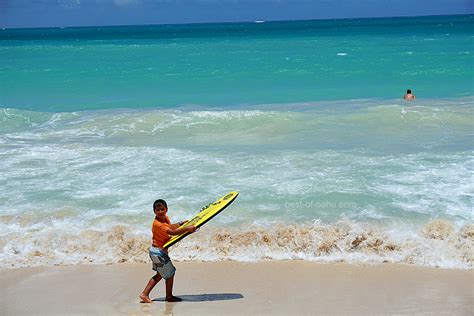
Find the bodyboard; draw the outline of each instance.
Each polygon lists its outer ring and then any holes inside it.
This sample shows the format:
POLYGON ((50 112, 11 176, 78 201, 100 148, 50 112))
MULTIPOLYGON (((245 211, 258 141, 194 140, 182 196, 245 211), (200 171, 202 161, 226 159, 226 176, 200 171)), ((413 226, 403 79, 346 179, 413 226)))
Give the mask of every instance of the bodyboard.
MULTIPOLYGON (((234 191, 232 191, 214 202, 202 208, 196 216, 195 216, 186 223, 180 226, 181 227, 189 226, 194 225, 197 229, 206 223, 222 211, 234 201, 237 197, 239 193, 234 191)), ((170 240, 163 245, 165 249, 175 244, 191 233, 186 232, 179 235, 172 236, 170 240)))

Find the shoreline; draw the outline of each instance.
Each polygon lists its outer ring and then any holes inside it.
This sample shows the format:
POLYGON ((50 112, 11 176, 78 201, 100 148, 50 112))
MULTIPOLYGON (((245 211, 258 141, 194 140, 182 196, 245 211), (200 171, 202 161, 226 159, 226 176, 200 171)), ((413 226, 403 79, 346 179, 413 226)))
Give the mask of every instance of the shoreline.
POLYGON ((474 293, 473 293, 474 270, 456 270, 413 266, 398 264, 386 264, 374 266, 354 265, 343 263, 319 263, 289 260, 243 263, 227 261, 215 262, 175 262, 177 269, 174 285, 174 295, 182 297, 184 302, 174 303, 162 302, 164 295, 164 285, 161 281, 149 296, 155 301, 151 304, 139 303, 138 296, 153 273, 149 264, 84 265, 7 269, 0 269, 2 288, 0 309, 2 315, 65 314, 171 314, 216 315, 221 314, 238 315, 261 314, 267 315, 345 314, 357 315, 378 314, 420 314, 429 313, 467 315, 473 312, 474 293))

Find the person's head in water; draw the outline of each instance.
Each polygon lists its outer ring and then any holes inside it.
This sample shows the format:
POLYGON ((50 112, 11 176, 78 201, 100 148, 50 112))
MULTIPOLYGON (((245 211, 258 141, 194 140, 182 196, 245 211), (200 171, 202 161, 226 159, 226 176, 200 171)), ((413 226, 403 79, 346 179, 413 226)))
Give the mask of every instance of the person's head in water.
POLYGON ((404 99, 407 100, 412 100, 416 99, 416 96, 413 94, 411 89, 407 89, 405 96, 404 94, 404 99))

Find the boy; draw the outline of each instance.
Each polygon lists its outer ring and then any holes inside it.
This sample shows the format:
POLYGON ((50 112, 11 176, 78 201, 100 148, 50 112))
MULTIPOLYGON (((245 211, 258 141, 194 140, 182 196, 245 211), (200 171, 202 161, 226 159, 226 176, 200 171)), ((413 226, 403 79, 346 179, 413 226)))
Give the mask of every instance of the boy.
POLYGON ((159 199, 154 202, 153 206, 155 217, 152 227, 153 238, 152 239, 152 247, 150 247, 149 252, 150 257, 153 263, 153 268, 156 272, 156 275, 151 278, 143 291, 140 295, 141 302, 148 303, 152 303, 149 294, 154 287, 162 278, 165 279, 166 289, 166 302, 177 302, 183 300, 180 298, 172 295, 174 275, 176 270, 169 257, 167 250, 163 248, 164 244, 170 239, 170 235, 179 235, 185 232, 193 232, 197 229, 193 226, 190 226, 179 228, 178 227, 187 222, 182 222, 171 224, 169 219, 166 215, 168 209, 167 204, 164 200, 159 199))

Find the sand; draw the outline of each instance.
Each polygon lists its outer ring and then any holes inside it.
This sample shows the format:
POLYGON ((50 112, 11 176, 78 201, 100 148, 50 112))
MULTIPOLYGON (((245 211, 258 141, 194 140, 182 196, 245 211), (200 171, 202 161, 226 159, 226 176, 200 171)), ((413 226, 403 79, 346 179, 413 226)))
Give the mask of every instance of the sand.
POLYGON ((271 261, 256 263, 218 262, 214 263, 188 262, 176 263, 178 271, 175 279, 174 294, 183 298, 183 303, 164 303, 164 285, 160 282, 151 294, 152 304, 139 303, 138 296, 152 274, 150 265, 134 264, 65 266, 1 270, 1 299, 0 315, 68 315, 72 314, 129 315, 323 315, 331 314, 370 315, 400 314, 474 315, 474 274, 472 270, 448 270, 401 265, 360 266, 344 264, 322 264, 299 261, 271 261))

